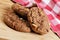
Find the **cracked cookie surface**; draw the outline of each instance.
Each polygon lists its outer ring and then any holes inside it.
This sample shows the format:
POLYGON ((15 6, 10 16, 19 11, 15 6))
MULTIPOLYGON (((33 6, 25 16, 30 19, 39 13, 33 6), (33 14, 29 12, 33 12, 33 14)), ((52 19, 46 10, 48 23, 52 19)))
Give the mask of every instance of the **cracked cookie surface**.
POLYGON ((26 16, 29 11, 29 9, 17 3, 16 3, 12 5, 12 9, 19 15, 23 16, 27 17, 26 16))
POLYGON ((29 10, 31 11, 27 14, 28 20, 30 23, 31 27, 33 31, 39 34, 44 34, 48 32, 49 30, 50 25, 49 24, 47 16, 46 16, 42 10, 43 9, 40 9, 36 7, 33 7, 29 10))
POLYGON ((4 22, 10 27, 18 31, 23 32, 30 32, 31 31, 29 27, 28 28, 28 23, 24 20, 23 19, 18 17, 14 12, 10 10, 11 11, 7 11, 5 15, 4 13, 4 22))

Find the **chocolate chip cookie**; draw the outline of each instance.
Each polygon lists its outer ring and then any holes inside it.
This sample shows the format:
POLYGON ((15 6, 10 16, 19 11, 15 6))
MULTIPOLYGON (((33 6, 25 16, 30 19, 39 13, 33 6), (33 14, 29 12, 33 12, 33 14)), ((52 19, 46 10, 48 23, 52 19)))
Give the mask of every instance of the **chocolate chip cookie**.
POLYGON ((43 9, 39 9, 38 7, 33 7, 29 10, 31 11, 27 14, 28 20, 30 23, 31 27, 33 31, 39 34, 47 34, 45 33, 49 32, 50 27, 47 16, 45 14, 42 10, 43 9))
POLYGON ((26 16, 29 11, 29 9, 17 3, 16 3, 12 5, 12 8, 16 13, 17 14, 21 16, 26 17, 26 16))
POLYGON ((30 32, 31 31, 29 27, 29 25, 26 21, 21 18, 20 18, 11 10, 9 11, 7 11, 5 15, 4 13, 4 21, 7 25, 13 29, 14 29, 21 32, 30 32))

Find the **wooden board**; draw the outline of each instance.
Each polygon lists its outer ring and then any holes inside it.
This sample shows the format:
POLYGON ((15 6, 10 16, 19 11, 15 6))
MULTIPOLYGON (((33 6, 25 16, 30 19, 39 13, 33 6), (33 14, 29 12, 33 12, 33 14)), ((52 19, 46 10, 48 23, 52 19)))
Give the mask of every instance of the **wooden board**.
POLYGON ((50 29, 50 32, 49 33, 44 35, 40 35, 32 33, 28 33, 18 32, 10 28, 6 25, 4 24, 3 19, 3 14, 5 14, 6 8, 11 7, 11 6, 13 3, 9 0, 0 0, 0 40, 59 40, 59 39, 50 29))

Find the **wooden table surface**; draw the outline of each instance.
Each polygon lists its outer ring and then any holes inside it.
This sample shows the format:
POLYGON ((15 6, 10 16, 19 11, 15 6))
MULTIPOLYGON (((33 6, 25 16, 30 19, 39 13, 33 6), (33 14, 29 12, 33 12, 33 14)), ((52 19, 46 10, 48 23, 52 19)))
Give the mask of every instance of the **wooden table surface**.
POLYGON ((59 39, 50 29, 50 32, 49 33, 44 35, 40 35, 32 33, 28 33, 18 32, 14 30, 13 30, 6 25, 4 24, 3 19, 3 14, 5 14, 6 8, 10 8, 13 3, 9 0, 0 0, 0 40, 59 40, 59 39))

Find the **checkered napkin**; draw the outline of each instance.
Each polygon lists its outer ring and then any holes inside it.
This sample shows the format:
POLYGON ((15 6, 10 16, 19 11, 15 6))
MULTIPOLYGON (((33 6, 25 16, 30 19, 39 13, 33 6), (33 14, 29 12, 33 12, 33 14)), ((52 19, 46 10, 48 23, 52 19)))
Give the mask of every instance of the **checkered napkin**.
POLYGON ((60 0, 12 0, 24 6, 29 7, 33 5, 33 3, 37 4, 38 7, 43 9, 43 10, 46 14, 50 22, 51 28, 53 31, 53 32, 57 33, 58 36, 60 36, 60 0))

